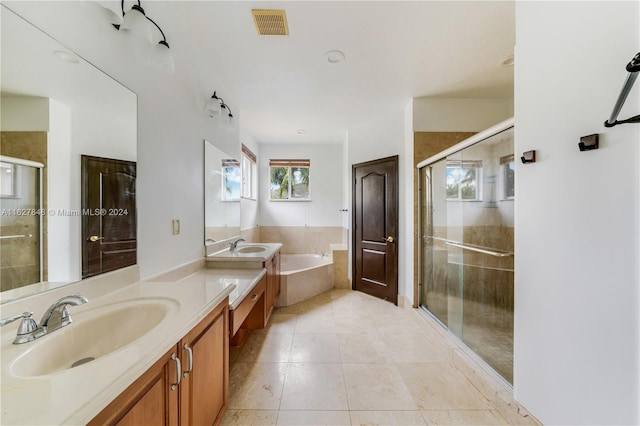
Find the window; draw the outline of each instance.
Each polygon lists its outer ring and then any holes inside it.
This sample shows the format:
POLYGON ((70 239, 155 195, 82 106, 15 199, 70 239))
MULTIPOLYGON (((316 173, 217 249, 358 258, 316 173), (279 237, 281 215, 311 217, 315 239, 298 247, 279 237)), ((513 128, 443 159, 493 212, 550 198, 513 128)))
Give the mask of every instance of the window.
POLYGON ((13 164, 5 162, 0 162, 0 197, 5 198, 13 198, 17 197, 17 167, 13 164))
POLYGON ((503 200, 509 200, 514 199, 515 195, 515 169, 514 154, 500 158, 501 176, 502 184, 503 200))
POLYGON ((240 164, 236 159, 222 159, 222 188, 221 195, 222 201, 240 201, 240 192, 241 188, 240 181, 241 181, 240 164))
POLYGON ((242 143, 242 161, 241 165, 242 169, 242 183, 241 194, 243 198, 253 199, 257 199, 257 171, 256 162, 257 158, 253 152, 242 143))
POLYGON ((270 160, 269 164, 270 168, 270 200, 310 200, 310 195, 309 187, 310 183, 310 160, 270 160))
POLYGON ((481 200, 481 189, 479 184, 481 176, 482 166, 482 161, 472 160, 462 161, 448 160, 446 170, 446 196, 447 200, 475 201, 481 200))

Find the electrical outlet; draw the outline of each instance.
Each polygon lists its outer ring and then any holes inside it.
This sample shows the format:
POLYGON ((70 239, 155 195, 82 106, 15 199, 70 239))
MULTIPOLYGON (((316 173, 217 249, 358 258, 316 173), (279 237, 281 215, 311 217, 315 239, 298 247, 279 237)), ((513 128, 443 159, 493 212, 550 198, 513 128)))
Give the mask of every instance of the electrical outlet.
POLYGON ((178 219, 172 219, 172 231, 173 235, 179 235, 180 233, 180 220, 178 219))

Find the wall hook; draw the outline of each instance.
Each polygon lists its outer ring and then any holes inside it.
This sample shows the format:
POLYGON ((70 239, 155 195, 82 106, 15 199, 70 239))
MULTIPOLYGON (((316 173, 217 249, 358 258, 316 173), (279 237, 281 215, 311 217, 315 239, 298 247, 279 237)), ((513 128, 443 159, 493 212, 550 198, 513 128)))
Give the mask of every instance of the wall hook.
POLYGON ((599 148, 599 134, 594 134, 582 137, 581 137, 578 145, 580 152, 585 151, 594 150, 599 148))
POLYGON ((523 153, 521 157, 521 160, 523 164, 534 163, 536 162, 536 152, 535 150, 532 150, 524 152, 523 153))

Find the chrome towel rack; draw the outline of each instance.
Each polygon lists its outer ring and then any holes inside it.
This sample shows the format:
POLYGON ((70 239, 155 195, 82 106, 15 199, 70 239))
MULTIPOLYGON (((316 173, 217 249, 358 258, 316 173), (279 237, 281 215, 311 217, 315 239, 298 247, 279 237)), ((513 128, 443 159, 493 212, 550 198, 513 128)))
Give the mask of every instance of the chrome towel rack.
POLYGON ((444 244, 462 249, 476 252, 490 255, 496 257, 509 257, 515 254, 512 252, 500 250, 488 247, 471 244, 468 244, 457 241, 437 237, 429 236, 424 236, 427 238, 438 241, 444 242, 444 244))
POLYGON ((604 124, 605 127, 612 127, 619 124, 632 123, 640 123, 640 114, 625 120, 618 121, 617 118, 624 103, 630 91, 638 76, 638 72, 640 72, 640 52, 627 64, 626 69, 629 73, 624 83, 623 87, 614 107, 609 119, 604 124))

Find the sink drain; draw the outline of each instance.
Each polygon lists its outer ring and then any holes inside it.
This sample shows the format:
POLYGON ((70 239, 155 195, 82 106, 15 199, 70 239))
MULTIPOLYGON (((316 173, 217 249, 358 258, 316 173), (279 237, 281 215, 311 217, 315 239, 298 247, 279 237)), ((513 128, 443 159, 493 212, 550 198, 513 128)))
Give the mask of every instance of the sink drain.
POLYGON ((86 357, 75 362, 71 365, 71 369, 72 368, 85 364, 94 360, 96 359, 93 357, 86 357))

